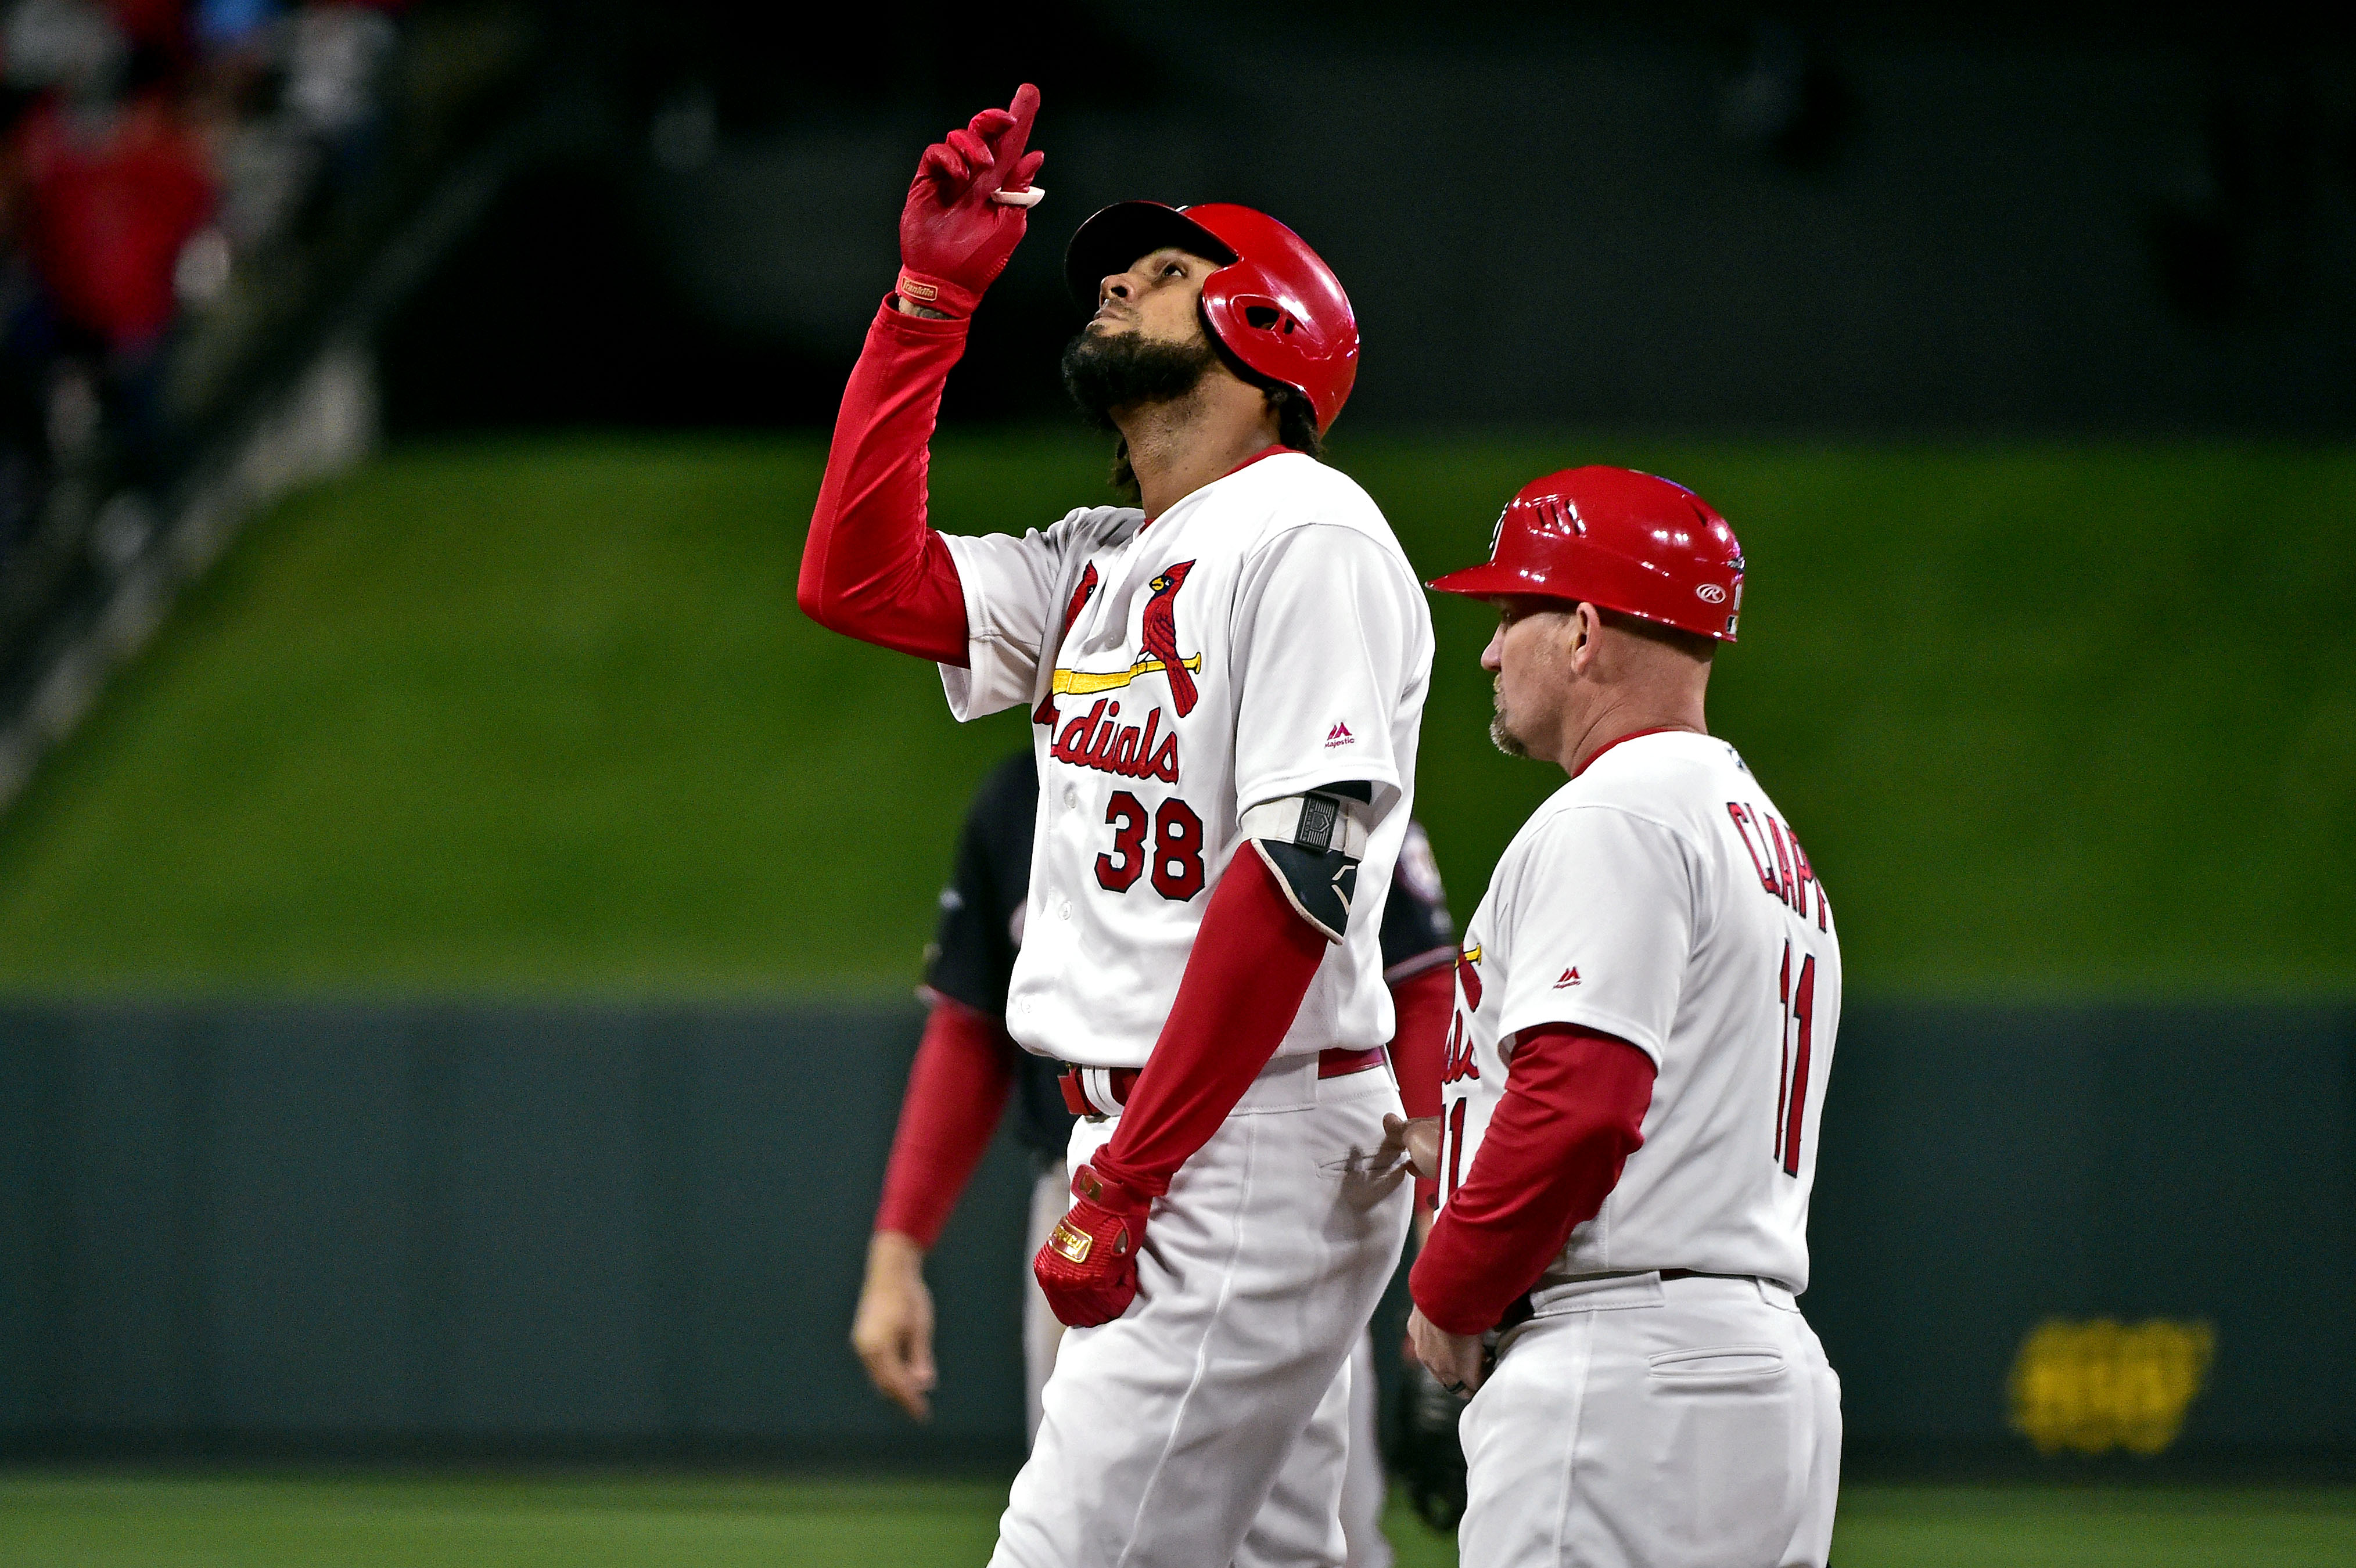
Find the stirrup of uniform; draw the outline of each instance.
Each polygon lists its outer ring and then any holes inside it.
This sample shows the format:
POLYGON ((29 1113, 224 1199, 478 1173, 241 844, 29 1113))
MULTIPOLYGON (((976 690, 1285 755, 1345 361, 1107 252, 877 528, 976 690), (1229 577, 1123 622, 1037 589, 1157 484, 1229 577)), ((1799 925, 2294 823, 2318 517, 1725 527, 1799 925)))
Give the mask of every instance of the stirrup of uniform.
POLYGON ((1357 871, 1371 837, 1370 807, 1362 797, 1372 793, 1364 783, 1343 783, 1257 805, 1241 814, 1240 831, 1260 854, 1296 911, 1331 942, 1341 943, 1347 929, 1357 871))

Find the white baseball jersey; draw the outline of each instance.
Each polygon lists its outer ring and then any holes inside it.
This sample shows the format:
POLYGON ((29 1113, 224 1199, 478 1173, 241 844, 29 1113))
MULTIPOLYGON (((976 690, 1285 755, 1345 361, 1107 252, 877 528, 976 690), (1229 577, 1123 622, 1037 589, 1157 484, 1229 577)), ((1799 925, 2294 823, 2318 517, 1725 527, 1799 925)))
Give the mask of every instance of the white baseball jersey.
POLYGON ((1629 1040, 1653 1059, 1657 1075, 1639 1147, 1597 1216, 1578 1227, 1544 1278, 1664 1268, 1757 1276, 1801 1292, 1808 1281, 1806 1223, 1820 1114, 1840 1011, 1840 957, 1829 905, 1799 842, 1731 745, 1688 731, 1633 735, 1601 752, 1530 817, 1502 856, 1460 952, 1456 1011, 1444 1067, 1443 1202, 1471 1170, 1505 1085, 1517 1033, 1554 1022, 1580 1025, 1629 1040))
POLYGON ((948 537, 967 602, 969 666, 941 667, 951 710, 964 720, 1021 704, 1031 708, 1041 784, 1024 940, 1010 985, 1006 1024, 1016 1041, 1036 1052, 1086 1066, 1140 1067, 1171 1008, 1209 893, 1238 845, 1241 811, 1326 784, 1362 780, 1373 784, 1373 832, 1357 877, 1346 939, 1328 951, 1278 1056, 1387 1043, 1394 1019, 1381 971, 1379 915, 1411 809, 1416 751, 1433 645, 1420 587, 1378 508, 1353 481, 1303 454, 1283 452, 1256 460, 1190 495, 1150 523, 1136 508, 1083 508, 1025 536, 948 537))

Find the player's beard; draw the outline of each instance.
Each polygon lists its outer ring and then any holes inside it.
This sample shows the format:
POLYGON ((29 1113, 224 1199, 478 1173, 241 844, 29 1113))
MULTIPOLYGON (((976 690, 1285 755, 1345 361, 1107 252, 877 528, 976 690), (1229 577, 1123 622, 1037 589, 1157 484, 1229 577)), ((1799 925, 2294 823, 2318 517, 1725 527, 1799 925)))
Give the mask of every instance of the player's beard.
POLYGON ((1135 330, 1099 336, 1084 329, 1067 347, 1061 361, 1062 379, 1070 396, 1092 423, 1102 430, 1115 430, 1112 410, 1140 404, 1173 401, 1189 394, 1218 361, 1217 352, 1205 336, 1185 344, 1146 338, 1135 330))
POLYGON ((1502 677, 1495 678, 1493 687, 1494 711, 1489 731, 1494 745, 1503 753, 1518 758, 1526 758, 1529 754, 1527 746, 1521 739, 1514 734, 1509 727, 1502 692, 1502 677))

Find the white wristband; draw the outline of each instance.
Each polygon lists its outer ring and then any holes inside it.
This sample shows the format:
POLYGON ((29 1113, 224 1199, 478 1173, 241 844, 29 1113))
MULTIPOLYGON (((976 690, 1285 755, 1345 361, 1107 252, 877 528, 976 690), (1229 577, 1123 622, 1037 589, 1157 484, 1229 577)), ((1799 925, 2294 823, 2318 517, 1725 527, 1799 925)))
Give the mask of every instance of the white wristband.
POLYGON ((1364 859, 1370 838, 1370 829, 1361 816, 1371 808, 1355 800, 1312 792, 1257 805, 1242 814, 1238 825, 1243 837, 1333 850, 1354 861, 1364 859), (1301 835, 1305 816, 1309 829, 1307 838, 1301 835))

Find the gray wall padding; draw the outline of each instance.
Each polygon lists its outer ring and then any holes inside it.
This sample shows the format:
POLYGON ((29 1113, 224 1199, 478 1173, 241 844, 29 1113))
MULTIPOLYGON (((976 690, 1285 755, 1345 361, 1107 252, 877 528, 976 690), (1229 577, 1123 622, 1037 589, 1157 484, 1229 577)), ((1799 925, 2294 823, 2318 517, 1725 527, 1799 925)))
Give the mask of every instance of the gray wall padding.
MULTIPOLYGON (((1018 1281, 1028 1163, 1001 1137, 932 1261, 943 1375, 934 1424, 919 1433, 869 1392, 845 1341, 876 1191, 919 1017, 912 1004, 825 1008, 223 1005, 16 1005, 0 1010, 0 1447, 20 1456, 130 1450, 730 1452, 999 1461, 1021 1450, 1018 1281)), ((1858 1004, 1847 1012, 1826 1106, 1807 1308, 1843 1377, 1852 1445, 2007 1445, 2005 1376, 2022 1335, 2046 1317, 2204 1318, 2219 1336, 2211 1385, 2193 1408, 2183 1448, 2335 1448, 2356 1441, 2356 1011, 2321 1007, 1979 1007, 1858 1004)))

